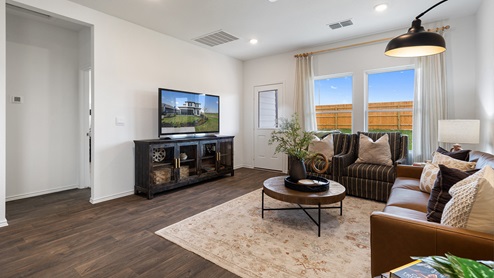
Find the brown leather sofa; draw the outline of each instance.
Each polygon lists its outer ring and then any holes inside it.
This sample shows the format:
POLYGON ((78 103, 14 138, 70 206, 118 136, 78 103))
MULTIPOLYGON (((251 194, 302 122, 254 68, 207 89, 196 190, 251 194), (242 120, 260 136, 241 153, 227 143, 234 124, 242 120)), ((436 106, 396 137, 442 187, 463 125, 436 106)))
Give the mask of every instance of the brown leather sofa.
MULTIPOLYGON (((433 222, 428 222, 426 217, 429 194, 419 190, 419 181, 423 167, 419 167, 403 165, 397 165, 397 176, 385 208, 383 212, 373 212, 370 218, 371 224, 371 273, 373 277, 412 261, 411 256, 419 256, 442 255, 449 253, 458 256, 478 260, 494 260, 494 235, 465 229, 452 227, 433 222)), ((487 165, 494 167, 494 155, 476 151, 471 151, 469 161, 477 161, 477 168, 481 168, 487 165)))

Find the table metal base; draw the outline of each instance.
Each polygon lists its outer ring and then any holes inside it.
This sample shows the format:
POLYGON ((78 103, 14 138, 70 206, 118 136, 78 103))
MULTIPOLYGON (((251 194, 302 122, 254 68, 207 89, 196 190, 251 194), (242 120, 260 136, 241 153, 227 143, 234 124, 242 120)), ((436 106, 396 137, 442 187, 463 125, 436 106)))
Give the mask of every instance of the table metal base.
POLYGON ((264 211, 271 210, 303 210, 312 221, 317 225, 318 229, 318 237, 320 237, 321 221, 321 209, 340 209, 340 217, 342 214, 342 210, 343 208, 342 201, 340 201, 340 206, 321 206, 321 204, 318 204, 317 207, 303 207, 299 204, 296 204, 300 207, 286 208, 265 208, 264 205, 264 190, 262 190, 262 218, 264 218, 264 211), (308 210, 312 210, 317 208, 318 212, 318 219, 317 221, 306 211, 308 210))

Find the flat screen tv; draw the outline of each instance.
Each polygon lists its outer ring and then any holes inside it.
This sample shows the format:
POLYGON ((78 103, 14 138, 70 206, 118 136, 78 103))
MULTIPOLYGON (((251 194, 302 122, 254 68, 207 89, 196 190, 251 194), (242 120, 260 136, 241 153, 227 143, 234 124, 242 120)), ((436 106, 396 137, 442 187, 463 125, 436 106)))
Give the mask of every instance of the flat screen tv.
POLYGON ((188 134, 202 134, 219 133, 220 119, 220 101, 219 96, 183 91, 169 89, 159 88, 159 138, 167 135, 188 134))

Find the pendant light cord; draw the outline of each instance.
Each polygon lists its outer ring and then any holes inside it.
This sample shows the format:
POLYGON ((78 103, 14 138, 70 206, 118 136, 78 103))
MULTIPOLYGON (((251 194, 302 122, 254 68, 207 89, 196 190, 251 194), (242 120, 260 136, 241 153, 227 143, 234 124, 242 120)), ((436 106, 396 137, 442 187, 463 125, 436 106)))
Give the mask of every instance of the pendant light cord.
POLYGON ((436 7, 441 4, 449 0, 444 0, 434 5, 422 13, 415 18, 418 19, 428 12, 436 7))

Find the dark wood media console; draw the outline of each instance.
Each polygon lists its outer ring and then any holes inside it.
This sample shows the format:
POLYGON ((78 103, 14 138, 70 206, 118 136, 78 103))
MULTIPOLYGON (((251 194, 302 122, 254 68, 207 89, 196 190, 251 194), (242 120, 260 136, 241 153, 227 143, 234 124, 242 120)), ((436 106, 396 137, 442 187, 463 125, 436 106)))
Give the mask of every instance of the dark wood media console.
POLYGON ((148 199, 152 199, 155 193, 161 192, 218 177, 227 174, 234 175, 233 162, 233 136, 217 136, 215 137, 205 137, 174 139, 135 140, 135 194, 145 193, 148 199))

